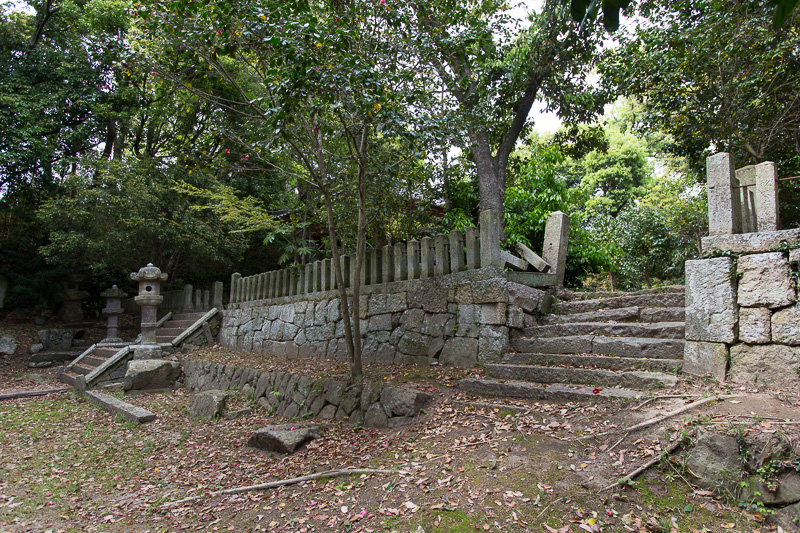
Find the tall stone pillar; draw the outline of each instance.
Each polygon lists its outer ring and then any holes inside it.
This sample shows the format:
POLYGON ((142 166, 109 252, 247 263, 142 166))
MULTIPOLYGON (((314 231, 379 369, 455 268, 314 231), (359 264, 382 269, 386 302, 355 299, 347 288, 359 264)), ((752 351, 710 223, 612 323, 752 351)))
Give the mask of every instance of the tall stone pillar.
POLYGON ((707 158, 707 187, 708 197, 709 235, 741 234, 741 205, 738 194, 734 197, 735 187, 737 183, 732 155, 726 153, 719 153, 707 158))
POLYGON ((485 268, 487 267, 504 268, 504 262, 500 253, 500 239, 501 225, 500 216, 498 212, 494 210, 485 210, 479 214, 480 236, 480 245, 481 267, 485 268))
POLYGON ((549 214, 546 220, 543 251, 543 259, 551 266, 551 272, 556 275, 556 284, 558 288, 563 288, 569 237, 569 228, 570 220, 569 216, 560 211, 556 211, 549 214))
POLYGON ((778 191, 777 168, 774 162, 765 162, 755 166, 755 203, 757 218, 757 231, 761 232, 766 231, 777 231, 780 227, 780 220, 778 206, 778 191))

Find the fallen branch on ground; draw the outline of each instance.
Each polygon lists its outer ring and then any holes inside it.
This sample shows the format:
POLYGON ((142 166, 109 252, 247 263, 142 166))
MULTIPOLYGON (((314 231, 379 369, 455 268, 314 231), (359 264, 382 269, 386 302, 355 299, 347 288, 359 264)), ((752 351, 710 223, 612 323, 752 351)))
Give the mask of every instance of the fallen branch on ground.
POLYGON ((260 484, 240 487, 210 492, 206 494, 190 497, 162 504, 163 508, 171 507, 198 500, 206 496, 211 497, 261 490, 265 490, 300 483, 325 477, 338 477, 348 475, 373 474, 397 474, 404 475, 409 473, 408 471, 398 470, 370 469, 342 469, 340 470, 330 470, 304 476, 260 484))
POLYGON ((578 440, 624 432, 628 433, 654 425, 667 419, 678 415, 707 403, 714 401, 732 398, 739 395, 719 395, 702 399, 660 416, 643 422, 627 428, 623 428, 581 437, 578 440))
POLYGON ((676 394, 672 395, 660 395, 649 398, 631 410, 639 410, 646 405, 651 402, 662 399, 679 398, 699 397, 702 395, 693 394, 695 395, 689 394, 676 394))
POLYGON ((73 387, 63 387, 59 388, 15 392, 0 394, 0 401, 28 397, 40 396, 45 395, 69 391, 73 387))
POLYGON ((619 485, 625 485, 631 483, 634 477, 639 475, 655 464, 659 463, 662 459, 670 454, 684 442, 684 439, 679 438, 668 446, 661 454, 655 457, 629 474, 619 479, 614 483, 602 489, 602 492, 609 490, 619 485))

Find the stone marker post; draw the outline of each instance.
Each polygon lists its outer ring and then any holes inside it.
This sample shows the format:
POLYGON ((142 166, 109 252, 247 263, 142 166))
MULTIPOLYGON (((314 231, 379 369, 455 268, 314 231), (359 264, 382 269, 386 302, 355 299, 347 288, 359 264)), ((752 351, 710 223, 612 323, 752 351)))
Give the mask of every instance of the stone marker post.
POLYGON ((465 256, 464 247, 465 241, 464 232, 457 230, 452 230, 449 234, 450 271, 453 273, 457 273, 463 271, 465 266, 465 256))
POLYGON ((479 227, 471 226, 466 229, 465 234, 466 260, 466 268, 469 270, 480 268, 480 248, 479 237, 480 239, 479 227))
POLYGON ((569 236, 569 231, 570 217, 566 214, 560 211, 556 211, 549 214, 546 220, 543 251, 542 258, 549 264, 551 268, 550 272, 556 275, 556 287, 563 288, 569 236))
POLYGON ((448 249, 448 236, 444 235, 436 235, 434 238, 434 253, 435 259, 434 272, 436 276, 442 276, 450 273, 450 259, 448 249))
POLYGON ((400 243, 394 244, 394 281, 401 281, 407 279, 407 250, 406 243, 400 243))
POLYGON ((434 241, 432 237, 423 237, 420 243, 420 276, 423 278, 433 277, 434 275, 435 260, 434 255, 434 241))
POLYGON ((121 305, 121 300, 127 296, 125 292, 119 289, 116 284, 111 288, 101 293, 100 296, 106 298, 106 305, 102 312, 107 315, 107 332, 106 337, 100 343, 115 343, 124 342, 118 335, 118 315, 125 313, 121 305))
POLYGON ((217 281, 213 283, 213 296, 212 300, 213 304, 213 307, 221 311, 223 308, 223 291, 224 287, 222 281, 217 281))
POLYGON ((202 304, 202 290, 200 289, 196 289, 194 295, 194 307, 195 311, 203 311, 202 304))
POLYGON ((141 344, 134 347, 134 359, 161 359, 162 351, 156 340, 157 320, 157 309, 164 297, 160 295, 160 284, 167 279, 168 275, 162 272, 150 262, 147 266, 141 268, 138 272, 130 274, 131 279, 139 282, 139 295, 133 300, 142 308, 141 317, 141 329, 142 337, 141 344))
POLYGON ((407 267, 408 279, 419 279, 420 275, 420 244, 418 240, 413 239, 408 241, 407 250, 407 267))
POLYGON ((707 158, 707 187, 708 197, 709 235, 741 234, 741 204, 737 195, 734 199, 734 189, 736 182, 733 159, 729 153, 719 153, 707 158))
POLYGON ((484 268, 488 267, 503 268, 505 263, 500 254, 500 230, 501 232, 500 216, 498 212, 494 210, 485 210, 479 214, 480 236, 480 245, 481 267, 484 268))
POLYGON ((235 273, 231 275, 230 294, 229 302, 234 303, 238 302, 237 297, 237 289, 239 281, 241 278, 241 273, 235 273))
POLYGON ((184 287, 184 302, 181 310, 185 313, 192 313, 194 310, 192 299, 193 295, 193 286, 190 284, 186 284, 184 287))
POLYGON ((778 231, 780 224, 778 205, 778 193, 777 168, 774 162, 764 162, 755 166, 755 205, 757 217, 757 231, 761 232, 766 231, 778 231))
POLYGON ((735 170, 735 176, 739 187, 734 194, 734 201, 739 201, 741 217, 742 217, 741 228, 742 233, 757 232, 755 197, 756 171, 754 164, 735 170))

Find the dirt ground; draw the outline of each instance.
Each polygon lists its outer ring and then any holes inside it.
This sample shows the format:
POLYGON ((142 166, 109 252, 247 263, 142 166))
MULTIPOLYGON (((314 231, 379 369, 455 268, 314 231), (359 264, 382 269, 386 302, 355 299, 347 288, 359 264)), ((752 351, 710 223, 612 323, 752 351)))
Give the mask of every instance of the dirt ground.
MULTIPOLYGON (((409 426, 382 431, 331 421, 322 437, 293 455, 271 454, 245 446, 253 430, 282 420, 270 418, 257 408, 247 416, 210 422, 191 418, 185 410, 192 396, 186 390, 129 396, 125 400, 155 412, 159 419, 142 427, 124 423, 72 392, 0 402, 0 532, 49 531, 143 532, 148 531, 345 531, 349 532, 584 531, 650 531, 654 532, 775 531, 763 521, 767 511, 690 486, 680 450, 638 476, 632 485, 611 487, 616 481, 660 454, 675 439, 690 441, 698 427, 742 437, 781 433, 795 443, 800 437, 800 397, 796 391, 770 390, 764 383, 742 387, 683 380, 676 389, 656 391, 651 401, 589 403, 516 401, 472 397, 459 393, 453 386, 464 370, 366 367, 366 375, 433 391, 435 402, 409 426), (352 468, 388 470, 392 473, 332 476, 274 489, 213 497, 213 491, 299 477, 317 472, 352 468), (706 396, 735 393, 737 397, 711 402, 626 436, 624 428, 659 416, 706 396), (174 505, 170 504, 191 496, 198 499, 174 505)), ((285 368, 317 375, 341 374, 345 369, 340 365, 238 354, 210 348, 185 355, 261 368, 285 368)), ((56 386, 54 369, 28 369, 22 356, 0 359, 0 393, 56 386)), ((247 406, 244 398, 233 396, 231 410, 247 406)))

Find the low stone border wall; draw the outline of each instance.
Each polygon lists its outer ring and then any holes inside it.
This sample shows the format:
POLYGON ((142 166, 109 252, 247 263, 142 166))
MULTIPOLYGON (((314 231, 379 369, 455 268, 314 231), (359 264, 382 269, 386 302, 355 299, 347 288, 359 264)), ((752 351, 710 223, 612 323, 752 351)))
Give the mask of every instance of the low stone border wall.
POLYGON ((195 391, 236 389, 270 413, 284 418, 309 417, 331 420, 347 420, 368 427, 394 427, 406 424, 433 398, 430 394, 415 390, 392 387, 369 381, 353 385, 345 381, 328 378, 320 378, 280 371, 263 371, 207 361, 190 360, 185 358, 181 360, 187 389, 195 391))

